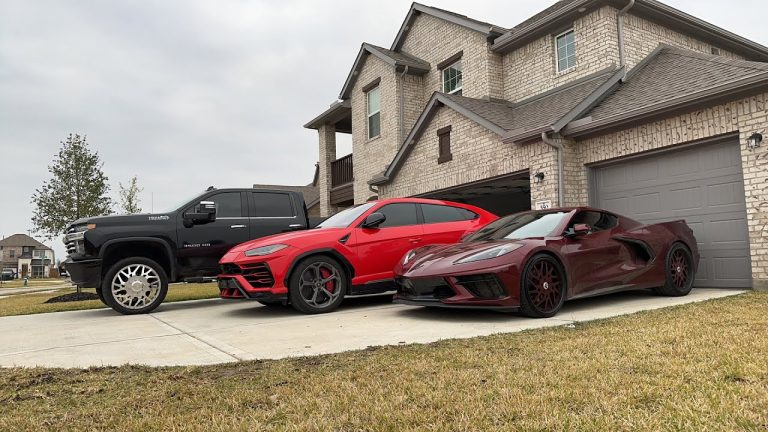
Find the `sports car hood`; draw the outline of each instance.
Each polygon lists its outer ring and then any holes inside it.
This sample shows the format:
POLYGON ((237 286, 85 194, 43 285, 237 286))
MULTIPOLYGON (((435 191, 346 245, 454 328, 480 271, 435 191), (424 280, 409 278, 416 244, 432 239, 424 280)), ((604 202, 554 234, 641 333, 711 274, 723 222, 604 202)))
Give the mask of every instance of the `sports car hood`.
POLYGON ((415 256, 401 269, 403 274, 407 276, 421 276, 429 274, 441 274, 447 269, 454 269, 458 270, 458 267, 469 266, 482 266, 485 264, 493 265, 494 258, 492 259, 465 264, 456 265, 455 262, 463 258, 498 246, 507 245, 513 243, 521 243, 525 244, 527 240, 514 241, 508 240, 492 240, 476 242, 464 243, 449 245, 428 246, 417 250, 415 256))
POLYGON ((346 228, 319 228, 278 234, 257 239, 246 242, 232 248, 229 252, 240 252, 258 247, 276 244, 284 244, 299 248, 304 248, 312 245, 317 242, 336 236, 341 237, 346 232, 346 228))

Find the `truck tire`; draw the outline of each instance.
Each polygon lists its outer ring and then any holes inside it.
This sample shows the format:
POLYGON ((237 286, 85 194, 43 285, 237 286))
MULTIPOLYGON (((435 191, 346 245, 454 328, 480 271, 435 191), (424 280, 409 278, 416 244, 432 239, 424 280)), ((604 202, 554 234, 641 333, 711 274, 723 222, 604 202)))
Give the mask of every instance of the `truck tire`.
POLYGON ((163 267, 153 260, 141 257, 129 257, 121 260, 111 266, 103 279, 101 290, 106 304, 116 311, 127 315, 149 313, 162 303, 168 292, 168 279, 163 267))

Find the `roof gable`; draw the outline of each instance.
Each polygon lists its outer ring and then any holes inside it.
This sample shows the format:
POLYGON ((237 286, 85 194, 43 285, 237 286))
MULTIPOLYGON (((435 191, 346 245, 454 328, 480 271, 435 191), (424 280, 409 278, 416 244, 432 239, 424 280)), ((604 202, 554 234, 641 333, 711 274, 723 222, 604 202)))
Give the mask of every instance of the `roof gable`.
POLYGON ((18 247, 29 246, 33 247, 37 249, 51 249, 40 242, 29 236, 25 234, 15 234, 0 240, 0 246, 13 247, 18 247))
POLYGON ((431 67, 430 63, 410 55, 393 51, 367 43, 363 43, 341 91, 339 98, 343 100, 348 99, 359 74, 363 66, 365 59, 368 55, 373 55, 391 66, 397 70, 403 70, 412 75, 421 75, 428 72, 431 67))
POLYGON ((392 51, 399 51, 416 17, 421 13, 426 14, 481 33, 485 35, 491 40, 505 33, 508 29, 485 22, 473 19, 466 16, 442 9, 429 6, 414 2, 401 26, 391 47, 392 51))

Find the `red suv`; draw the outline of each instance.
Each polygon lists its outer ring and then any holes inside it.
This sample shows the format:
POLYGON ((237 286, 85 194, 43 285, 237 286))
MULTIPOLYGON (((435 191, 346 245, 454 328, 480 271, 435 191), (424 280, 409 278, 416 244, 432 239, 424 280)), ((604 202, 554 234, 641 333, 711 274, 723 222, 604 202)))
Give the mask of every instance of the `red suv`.
POLYGON ((221 273, 218 277, 221 298, 252 299, 268 306, 290 304, 299 311, 311 314, 329 312, 337 308, 346 295, 376 294, 397 290, 393 278, 393 267, 409 250, 431 244, 457 243, 463 235, 474 231, 498 218, 491 213, 473 206, 449 202, 421 199, 391 199, 366 203, 343 211, 329 218, 314 229, 275 235, 247 242, 234 247, 220 260, 221 273))

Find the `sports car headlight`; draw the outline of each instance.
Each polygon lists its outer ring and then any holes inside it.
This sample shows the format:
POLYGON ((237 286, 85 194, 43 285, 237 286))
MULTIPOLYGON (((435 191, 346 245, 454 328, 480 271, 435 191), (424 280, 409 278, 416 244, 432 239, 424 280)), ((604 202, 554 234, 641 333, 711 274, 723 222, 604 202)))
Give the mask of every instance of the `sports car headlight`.
POLYGON ((256 256, 263 256, 271 254, 286 248, 288 247, 288 245, 282 244, 277 244, 273 245, 265 246, 252 249, 245 251, 245 256, 251 257, 256 256))
POLYGON ((407 252, 403 261, 403 265, 405 265, 409 263, 415 256, 416 254, 415 250, 410 250, 412 251, 407 252))
POLYGON ((522 247, 524 244, 512 243, 493 247, 471 255, 465 257, 455 261, 455 264, 460 264, 496 258, 514 251, 522 247))

